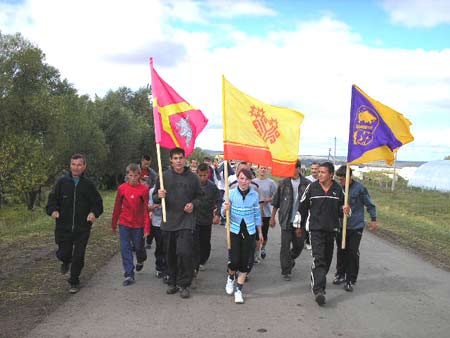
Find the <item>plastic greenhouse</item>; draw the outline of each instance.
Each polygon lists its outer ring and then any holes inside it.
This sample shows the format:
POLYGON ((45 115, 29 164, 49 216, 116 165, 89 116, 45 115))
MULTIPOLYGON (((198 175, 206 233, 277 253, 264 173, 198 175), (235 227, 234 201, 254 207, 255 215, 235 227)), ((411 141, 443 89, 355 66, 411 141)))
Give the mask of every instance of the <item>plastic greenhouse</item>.
POLYGON ((424 164, 419 167, 415 172, 408 182, 408 186, 418 187, 428 189, 433 189, 444 192, 450 192, 450 160, 441 160, 439 161, 431 161, 424 164))

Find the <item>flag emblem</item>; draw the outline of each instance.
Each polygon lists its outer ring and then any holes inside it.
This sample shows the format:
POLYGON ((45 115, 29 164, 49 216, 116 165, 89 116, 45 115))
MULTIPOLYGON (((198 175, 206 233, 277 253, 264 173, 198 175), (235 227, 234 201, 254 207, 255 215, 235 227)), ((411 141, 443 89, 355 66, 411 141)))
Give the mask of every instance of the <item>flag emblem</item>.
POLYGON ((366 146, 372 143, 375 133, 380 121, 380 119, 376 111, 365 105, 363 105, 358 108, 355 120, 353 126, 353 144, 358 145, 366 146))
POLYGON ((278 123, 277 119, 273 118, 268 119, 265 114, 264 109, 252 105, 250 109, 249 114, 254 118, 253 122, 253 126, 254 126, 258 133, 262 138, 264 142, 270 142, 271 144, 275 143, 277 139, 280 135, 278 128, 278 123))

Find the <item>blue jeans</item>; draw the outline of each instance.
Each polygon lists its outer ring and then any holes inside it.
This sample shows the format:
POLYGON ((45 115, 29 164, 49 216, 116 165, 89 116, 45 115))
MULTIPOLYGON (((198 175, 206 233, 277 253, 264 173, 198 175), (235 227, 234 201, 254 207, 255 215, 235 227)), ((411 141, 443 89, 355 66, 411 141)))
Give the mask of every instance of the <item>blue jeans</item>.
POLYGON ((136 258, 138 263, 143 263, 147 258, 146 251, 144 245, 144 237, 143 239, 144 229, 142 228, 131 228, 123 225, 119 225, 120 245, 121 254, 123 267, 125 272, 124 275, 126 277, 134 277, 134 264, 132 247, 131 242, 135 248, 136 252, 136 258))

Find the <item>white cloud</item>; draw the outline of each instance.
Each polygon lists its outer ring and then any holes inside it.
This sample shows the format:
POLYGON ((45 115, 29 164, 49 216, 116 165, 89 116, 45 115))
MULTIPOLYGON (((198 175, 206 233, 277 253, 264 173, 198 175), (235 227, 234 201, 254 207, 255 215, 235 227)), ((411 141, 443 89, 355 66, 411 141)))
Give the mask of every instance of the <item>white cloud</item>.
POLYGON ((425 27, 430 28, 442 24, 450 24, 450 2, 446 0, 384 0, 382 3, 383 8, 388 12, 393 23, 400 24, 410 27, 425 27))
MULTIPOLYGON (((350 105, 351 85, 356 84, 372 97, 401 112, 413 122, 413 130, 416 140, 399 152, 399 159, 421 158, 442 159, 436 148, 450 154, 450 143, 446 133, 434 132, 427 122, 438 114, 442 117, 450 109, 450 50, 434 51, 371 48, 363 44, 363 39, 346 24, 326 16, 314 21, 303 22, 293 31, 276 30, 262 37, 254 37, 233 28, 232 22, 215 25, 209 22, 202 31, 189 32, 172 26, 174 15, 177 19, 182 12, 174 13, 166 1, 135 1, 127 6, 118 1, 91 2, 86 0, 72 1, 29 0, 22 5, 9 10, 8 19, 0 16, 0 27, 4 33, 19 31, 27 38, 36 42, 46 52, 48 62, 56 67, 82 93, 103 95, 107 90, 125 86, 136 89, 150 82, 148 56, 155 55, 155 67, 164 79, 192 104, 202 109, 210 122, 196 144, 204 148, 220 149, 222 144, 221 81, 222 74, 239 89, 256 98, 269 104, 285 106, 301 111, 305 116, 301 132, 300 154, 327 154, 330 147, 334 149, 334 137, 337 137, 337 155, 343 155, 347 152, 348 120, 350 105), (226 40, 225 48, 219 44, 226 40)), ((211 18, 198 10, 199 2, 185 2, 186 14, 199 13, 199 20, 207 21, 211 18)), ((449 128, 448 119, 442 119, 441 129, 449 128)))

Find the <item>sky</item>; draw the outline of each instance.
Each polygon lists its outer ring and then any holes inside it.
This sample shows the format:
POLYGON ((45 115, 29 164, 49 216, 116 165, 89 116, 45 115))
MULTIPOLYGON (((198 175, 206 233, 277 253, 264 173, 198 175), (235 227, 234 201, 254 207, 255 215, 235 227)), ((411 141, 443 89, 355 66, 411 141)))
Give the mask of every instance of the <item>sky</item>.
POLYGON ((336 156, 346 156, 347 148, 352 84, 356 84, 371 97, 400 112, 413 123, 411 128, 415 140, 399 149, 398 160, 441 160, 450 153, 450 0, 348 0, 334 1, 280 0, 276 1, 262 0, 126 0, 0 0, 0 29, 3 34, 20 33, 44 51, 47 63, 55 67, 82 94, 104 96, 107 92, 124 86, 136 90, 150 84, 149 57, 153 55, 155 70, 189 103, 202 110, 210 122, 198 138, 196 145, 204 149, 223 150, 221 74, 237 88, 265 103, 292 108, 303 113, 305 118, 301 126, 299 155, 327 155, 330 148, 333 155, 336 138, 336 156))

